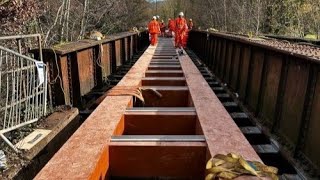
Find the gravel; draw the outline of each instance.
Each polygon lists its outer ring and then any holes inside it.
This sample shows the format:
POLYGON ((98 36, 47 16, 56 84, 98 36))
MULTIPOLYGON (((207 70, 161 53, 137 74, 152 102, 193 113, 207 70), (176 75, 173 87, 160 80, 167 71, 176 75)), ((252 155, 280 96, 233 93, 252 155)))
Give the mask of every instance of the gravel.
POLYGON ((287 51, 291 53, 303 55, 314 59, 320 60, 320 47, 314 45, 310 45, 303 43, 291 43, 286 41, 270 39, 271 40, 260 40, 250 39, 250 41, 261 44, 277 48, 278 49, 287 51))

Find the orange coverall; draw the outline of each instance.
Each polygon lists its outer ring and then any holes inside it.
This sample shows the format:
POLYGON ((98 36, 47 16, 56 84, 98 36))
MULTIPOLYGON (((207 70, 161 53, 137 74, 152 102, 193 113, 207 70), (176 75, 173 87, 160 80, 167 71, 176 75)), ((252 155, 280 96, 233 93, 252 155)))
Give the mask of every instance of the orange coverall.
POLYGON ((175 40, 175 46, 181 48, 181 47, 185 47, 183 43, 184 38, 185 38, 187 28, 188 29, 186 20, 185 19, 185 18, 180 17, 175 20, 176 25, 175 32, 176 33, 175 40))
MULTIPOLYGON (((175 21, 171 19, 170 19, 168 23, 168 27, 170 32, 173 32, 175 31, 175 21)), ((171 34, 172 34, 173 33, 171 33, 171 34)))
POLYGON ((182 41, 182 44, 184 48, 187 46, 188 39, 189 35, 189 31, 192 30, 193 26, 193 22, 191 21, 190 20, 186 29, 185 34, 182 41))
POLYGON ((149 31, 149 32, 151 36, 151 38, 150 42, 152 46, 156 45, 158 41, 158 35, 160 32, 160 26, 158 22, 159 21, 153 20, 149 23, 148 27, 149 31))
POLYGON ((165 31, 166 27, 164 23, 162 21, 160 24, 161 36, 164 36, 165 31))
POLYGON ((189 30, 187 26, 183 37, 182 38, 182 47, 185 48, 187 47, 188 38, 189 34, 189 30))

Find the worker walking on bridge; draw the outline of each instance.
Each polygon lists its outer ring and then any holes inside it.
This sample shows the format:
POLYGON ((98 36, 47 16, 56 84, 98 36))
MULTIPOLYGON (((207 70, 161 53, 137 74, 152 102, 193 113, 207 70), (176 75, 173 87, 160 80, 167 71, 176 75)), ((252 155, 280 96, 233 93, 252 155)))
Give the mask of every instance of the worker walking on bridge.
POLYGON ((160 26, 157 20, 156 16, 153 16, 152 22, 151 20, 148 26, 149 33, 151 37, 150 39, 150 43, 153 47, 154 46, 157 44, 158 40, 158 35, 160 32, 160 26))
POLYGON ((180 11, 179 16, 175 21, 176 25, 175 30, 175 47, 177 48, 186 47, 183 45, 183 41, 187 28, 188 30, 187 23, 184 17, 184 13, 180 11))
POLYGON ((183 37, 182 43, 183 47, 186 47, 187 45, 189 35, 189 31, 191 31, 193 27, 193 23, 191 18, 189 21, 183 37))
POLYGON ((168 21, 168 27, 170 35, 170 36, 174 36, 175 26, 175 21, 173 19, 169 18, 168 21))
POLYGON ((164 37, 166 28, 166 26, 163 20, 162 20, 160 24, 161 36, 164 37))

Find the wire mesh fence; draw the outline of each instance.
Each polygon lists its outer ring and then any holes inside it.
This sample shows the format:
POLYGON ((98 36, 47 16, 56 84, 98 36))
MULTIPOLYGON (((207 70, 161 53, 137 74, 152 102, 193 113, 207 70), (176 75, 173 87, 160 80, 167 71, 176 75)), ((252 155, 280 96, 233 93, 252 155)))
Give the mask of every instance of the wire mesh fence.
POLYGON ((46 114, 47 100, 47 73, 46 65, 42 62, 21 54, 21 46, 17 47, 19 52, 14 51, 0 45, 0 135, 13 149, 17 150, 7 138, 3 134, 26 125, 34 122, 38 120, 46 114))

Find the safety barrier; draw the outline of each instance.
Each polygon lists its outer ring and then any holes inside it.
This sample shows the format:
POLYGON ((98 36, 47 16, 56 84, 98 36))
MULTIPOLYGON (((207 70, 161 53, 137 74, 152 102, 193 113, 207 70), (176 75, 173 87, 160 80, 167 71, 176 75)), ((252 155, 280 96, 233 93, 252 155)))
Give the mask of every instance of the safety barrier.
POLYGON ((0 122, 0 135, 13 149, 17 150, 7 138, 3 134, 36 121, 46 114, 47 90, 47 86, 46 65, 42 62, 16 52, 1 46, 0 47, 0 122))
POLYGON ((198 55, 217 77, 218 77, 231 88, 234 92, 238 94, 240 100, 267 129, 282 145, 282 150, 285 154, 289 154, 294 159, 298 159, 308 172, 315 175, 320 168, 320 145, 318 129, 320 128, 320 120, 318 115, 320 107, 320 85, 319 60, 312 57, 302 55, 297 52, 293 52, 250 41, 248 39, 220 33, 211 33, 203 31, 190 31, 189 47, 198 55))

